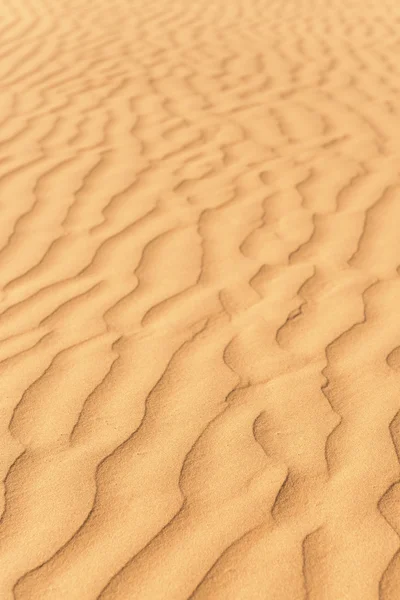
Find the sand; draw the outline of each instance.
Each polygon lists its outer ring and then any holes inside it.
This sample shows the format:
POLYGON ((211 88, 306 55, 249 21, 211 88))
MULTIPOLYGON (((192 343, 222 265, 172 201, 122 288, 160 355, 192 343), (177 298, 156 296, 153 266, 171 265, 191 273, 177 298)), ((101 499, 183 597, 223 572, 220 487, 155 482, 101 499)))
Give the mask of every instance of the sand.
POLYGON ((400 3, 389 0, 3 0, 0 10, 0 455, 1 459, 0 600, 399 600, 400 591, 400 3))

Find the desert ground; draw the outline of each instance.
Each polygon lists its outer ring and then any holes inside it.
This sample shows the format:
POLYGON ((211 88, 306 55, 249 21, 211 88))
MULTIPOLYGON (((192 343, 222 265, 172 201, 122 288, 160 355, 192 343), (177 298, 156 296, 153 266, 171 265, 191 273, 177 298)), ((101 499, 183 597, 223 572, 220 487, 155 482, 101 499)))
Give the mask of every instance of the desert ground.
POLYGON ((5 0, 0 5, 0 422, 1 509, 0 534, 0 600, 400 600, 400 2, 390 0, 5 0))

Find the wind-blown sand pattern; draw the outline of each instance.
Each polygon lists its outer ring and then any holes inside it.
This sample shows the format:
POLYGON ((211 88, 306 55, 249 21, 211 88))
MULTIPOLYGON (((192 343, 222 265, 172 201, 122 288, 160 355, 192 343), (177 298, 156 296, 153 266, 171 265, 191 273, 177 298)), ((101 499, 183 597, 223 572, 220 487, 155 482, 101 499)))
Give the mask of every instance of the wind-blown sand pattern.
POLYGON ((299 600, 398 600, 400 596, 400 86, 400 4, 394 0, 3 0, 0 10, 0 203, 0 342, 2 513, 0 525, 0 600, 299 600))

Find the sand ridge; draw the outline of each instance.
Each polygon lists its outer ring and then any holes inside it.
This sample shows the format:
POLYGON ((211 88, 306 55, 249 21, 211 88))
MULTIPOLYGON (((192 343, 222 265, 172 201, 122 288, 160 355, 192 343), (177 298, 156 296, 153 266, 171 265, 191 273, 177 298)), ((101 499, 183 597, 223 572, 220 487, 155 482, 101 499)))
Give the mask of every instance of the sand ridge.
POLYGON ((400 598, 400 319, 400 219, 399 4, 392 0, 378 2, 355 0, 109 0, 3 0, 0 9, 0 329, 1 443, 0 599, 5 600, 298 600, 395 600, 400 598))

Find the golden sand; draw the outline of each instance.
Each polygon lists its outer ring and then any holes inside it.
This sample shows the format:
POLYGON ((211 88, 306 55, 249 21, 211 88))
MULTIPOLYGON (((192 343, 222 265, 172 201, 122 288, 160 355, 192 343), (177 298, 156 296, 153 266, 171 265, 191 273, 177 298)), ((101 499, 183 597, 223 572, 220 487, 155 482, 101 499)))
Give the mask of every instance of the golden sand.
POLYGON ((0 461, 3 484, 0 530, 0 600, 400 600, 400 62, 400 2, 386 0, 2 0, 0 8, 0 461))

